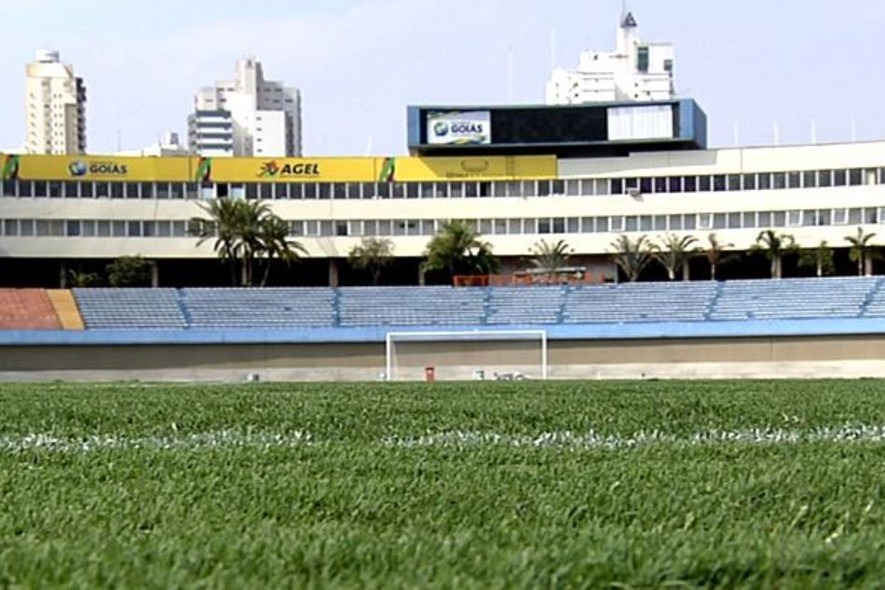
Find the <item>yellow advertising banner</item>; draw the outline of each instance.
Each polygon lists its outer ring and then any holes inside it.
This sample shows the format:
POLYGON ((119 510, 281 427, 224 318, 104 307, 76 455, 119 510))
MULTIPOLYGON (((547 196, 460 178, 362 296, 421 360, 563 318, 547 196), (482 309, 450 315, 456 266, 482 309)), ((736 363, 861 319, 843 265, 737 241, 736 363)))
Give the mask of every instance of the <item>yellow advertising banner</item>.
POLYGON ((164 181, 217 183, 288 182, 412 182, 458 180, 495 180, 550 179, 558 177, 556 156, 488 156, 421 158, 413 157, 386 157, 277 158, 273 159, 216 157, 151 157, 6 155, 0 160, 4 179, 139 182, 164 181))
POLYGON ((370 182, 376 179, 379 163, 384 159, 367 157, 313 158, 222 158, 202 158, 196 171, 196 180, 204 182, 235 182, 239 183, 258 182, 370 182))
POLYGON ((397 158, 395 177, 397 181, 458 180, 510 180, 533 179, 552 179, 557 177, 558 171, 556 156, 472 156, 468 157, 397 158))
POLYGON ((18 157, 17 178, 28 180, 93 180, 125 182, 130 181, 173 181, 188 182, 193 176, 192 171, 199 158, 180 157, 175 158, 143 157, 88 156, 23 155, 18 157))

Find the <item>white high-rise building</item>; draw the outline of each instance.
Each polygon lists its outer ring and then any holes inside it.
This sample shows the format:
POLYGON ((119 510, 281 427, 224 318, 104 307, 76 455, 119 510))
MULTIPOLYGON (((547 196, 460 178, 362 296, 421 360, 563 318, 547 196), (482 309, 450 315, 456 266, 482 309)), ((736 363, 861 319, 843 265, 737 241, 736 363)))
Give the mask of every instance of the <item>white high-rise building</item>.
POLYGON ((215 86, 201 89, 195 95, 195 109, 188 119, 189 144, 192 151, 206 156, 295 157, 302 155, 300 94, 297 88, 283 86, 283 82, 264 80, 261 63, 252 57, 236 62, 236 80, 216 82, 215 86))
POLYGON ((581 54, 579 64, 576 70, 555 69, 546 87, 546 103, 552 105, 563 105, 599 102, 668 100, 675 96, 673 75, 674 53, 673 45, 669 43, 651 43, 642 41, 639 37, 637 23, 631 12, 622 17, 618 31, 616 52, 585 51, 581 54))
POLYGON ((86 89, 82 79, 75 76, 72 65, 61 63, 59 51, 41 50, 36 53, 36 60, 26 65, 26 120, 27 134, 24 151, 34 154, 80 154, 86 151, 86 119, 85 115, 86 89))

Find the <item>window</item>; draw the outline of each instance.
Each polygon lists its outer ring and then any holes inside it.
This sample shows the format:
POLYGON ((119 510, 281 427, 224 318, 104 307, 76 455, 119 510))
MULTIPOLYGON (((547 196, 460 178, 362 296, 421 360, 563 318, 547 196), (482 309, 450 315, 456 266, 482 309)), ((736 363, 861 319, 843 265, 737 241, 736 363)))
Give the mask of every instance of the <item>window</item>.
POLYGON ((496 235, 505 235, 507 232, 507 219, 493 219, 492 233, 496 235))
POLYGON ((726 175, 714 175, 712 182, 713 190, 717 192, 726 191, 726 175))
POLYGON ((557 234, 565 234, 565 218, 554 218, 552 221, 552 233, 557 234))
MULTIPOLYGON (((421 235, 426 236, 431 236, 436 233, 435 220, 421 220, 421 235)), ((506 233, 506 220, 496 220, 496 228, 500 229, 503 228, 503 231, 500 233, 506 233)))
POLYGON ((670 193, 678 193, 682 192, 682 177, 675 176, 677 177, 670 177, 668 180, 668 188, 670 193))
POLYGON ((113 237, 126 237, 127 233, 127 225, 125 221, 111 221, 111 233, 113 237))
POLYGON ((756 174, 744 174, 743 179, 743 190, 756 190, 757 186, 757 178, 756 174))
POLYGON ((773 221, 772 225, 775 227, 786 227, 786 212, 782 211, 777 211, 773 213, 773 221))
POLYGON ((109 237, 111 234, 111 226, 109 221, 100 220, 97 222, 96 233, 99 237, 109 237))
POLYGON ((81 229, 79 220, 68 220, 66 223, 65 235, 69 237, 76 237, 81 235, 81 229))
POLYGON ((623 232, 625 229, 625 220, 624 216, 614 216, 608 218, 609 224, 608 231, 615 232, 623 232))
MULTIPOLYGON (((576 180, 567 180, 565 185, 566 191, 566 195, 571 196, 580 196, 581 192, 580 181, 576 180)), ((496 183, 499 187, 502 183, 496 183)))
POLYGON ((843 208, 841 209, 834 209, 833 214, 832 221, 833 225, 845 225, 848 220, 848 210, 843 208))
POLYGON ((314 183, 305 183, 303 186, 303 199, 316 200, 317 198, 317 185, 314 183))
POLYGON ((4 230, 4 235, 9 236, 18 236, 18 220, 12 219, 8 219, 3 222, 4 230))
POLYGON ((479 233, 484 235, 488 235, 492 234, 492 221, 488 219, 481 219, 479 225, 479 233))
POLYGON ((0 194, 4 195, 8 197, 15 196, 15 181, 9 180, 5 180, 0 183, 0 194))
POLYGON ((156 199, 169 199, 169 184, 164 182, 156 183, 156 199))
POLYGON ((708 230, 713 228, 713 215, 710 213, 698 213, 697 216, 697 229, 704 230, 708 230))
POLYGON ((863 184, 864 176, 864 171, 861 169, 853 169, 848 171, 848 184, 852 186, 857 186, 863 184))
POLYGON ((508 233, 513 234, 523 234, 522 223, 522 219, 510 219, 508 223, 508 233))
POLYGON ((728 213, 727 218, 727 229, 740 229, 742 226, 741 213, 728 213))
POLYGON ((835 170, 833 173, 833 186, 846 186, 847 182, 847 171, 843 169, 841 170, 835 170))
POLYGON ((671 215, 668 217, 669 227, 669 231, 681 231, 683 228, 683 220, 682 215, 671 215))
POLYGON ((641 73, 648 73, 649 69, 650 56, 649 53, 649 46, 641 46, 638 48, 637 59, 637 71, 641 73))
MULTIPOLYGON (((534 234, 538 233, 538 220, 535 218, 528 218, 523 220, 523 232, 526 234, 534 234)), ((549 220, 547 220, 548 226, 548 231, 545 233, 549 233, 549 220)))
POLYGON ((728 191, 741 191, 741 175, 736 174, 728 175, 728 191))
POLYGON ((648 194, 652 193, 653 183, 653 179, 649 178, 641 178, 639 182, 639 186, 640 192, 644 194, 648 194))
POLYGON ((815 220, 815 225, 822 226, 827 226, 832 224, 832 210, 828 209, 822 209, 817 212, 815 220))
POLYGON ((851 208, 848 212, 848 220, 849 224, 854 225, 861 224, 863 219, 862 208, 851 208))
POLYGON ((646 232, 653 230, 653 217, 648 215, 644 215, 639 217, 639 230, 646 232))
POLYGON ((813 188, 817 187, 817 179, 815 171, 806 171, 802 173, 803 179, 803 187, 808 188, 813 188))
POLYGON ((817 172, 818 186, 821 187, 828 187, 832 186, 832 170, 822 170, 817 172))
POLYGON ((610 179, 610 194, 617 195, 624 194, 624 183, 623 179, 618 178, 616 179, 610 179))
POLYGON ((335 235, 340 237, 349 235, 349 230, 347 221, 337 221, 335 224, 335 235))
POLYGON ((799 172, 790 172, 787 176, 787 180, 788 188, 801 188, 801 176, 799 172))
POLYGON ((771 175, 770 173, 761 173, 757 175, 757 186, 759 190, 770 190, 772 186, 771 175))
POLYGON ((567 224, 566 229, 569 234, 579 233, 580 229, 580 223, 578 218, 567 218, 566 221, 567 224))
POLYGON ((698 177, 698 192, 709 192, 711 189, 711 180, 710 176, 705 175, 698 177))
POLYGON ((331 186, 327 183, 320 183, 317 185, 317 198, 324 200, 331 200, 331 186))
POLYGON ((30 219, 23 219, 19 221, 19 235, 25 237, 29 237, 34 235, 34 220, 30 219))
MULTIPOLYGON (((464 196, 470 198, 475 198, 478 196, 477 185, 475 182, 464 182, 464 196)), ((543 194, 549 194, 549 183, 538 183, 547 185, 547 191, 543 194)))
POLYGON ((668 192, 668 178, 664 177, 658 177, 654 179, 654 187, 655 193, 664 193, 668 192))
POLYGON ((630 232, 634 232, 638 231, 638 220, 636 216, 626 216, 625 219, 625 231, 630 232))
POLYGON ((142 233, 143 237, 153 237, 157 235, 157 222, 153 221, 142 221, 142 233))
POLYGON ((797 227, 802 225, 802 211, 798 210, 791 210, 787 212, 786 226, 791 227, 797 227))
POLYGON ((141 223, 138 221, 129 221, 128 224, 127 235, 130 237, 139 237, 142 235, 141 228, 141 223))
POLYGON ((781 190, 786 188, 786 177, 785 173, 773 173, 772 176, 772 185, 774 189, 781 190))

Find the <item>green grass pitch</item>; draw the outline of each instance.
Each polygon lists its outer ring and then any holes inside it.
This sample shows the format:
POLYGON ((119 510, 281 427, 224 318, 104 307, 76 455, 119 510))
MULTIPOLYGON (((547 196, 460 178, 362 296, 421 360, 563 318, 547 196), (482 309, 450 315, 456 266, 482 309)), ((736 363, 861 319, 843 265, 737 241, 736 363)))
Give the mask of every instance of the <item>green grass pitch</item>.
POLYGON ((880 588, 885 581, 885 383, 876 381, 760 382, 730 382, 373 384, 111 385, 39 384, 0 386, 0 588, 320 588, 880 588))

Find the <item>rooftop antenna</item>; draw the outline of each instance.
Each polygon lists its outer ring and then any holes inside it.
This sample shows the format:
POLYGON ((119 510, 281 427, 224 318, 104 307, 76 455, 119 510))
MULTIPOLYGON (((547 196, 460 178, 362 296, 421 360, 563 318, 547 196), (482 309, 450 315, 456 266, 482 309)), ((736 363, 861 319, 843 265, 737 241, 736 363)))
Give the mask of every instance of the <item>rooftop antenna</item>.
POLYGON ((556 30, 553 28, 551 28, 550 33, 550 66, 549 68, 551 72, 556 68, 556 30))
POLYGON ((508 102, 513 104, 514 98, 514 52, 512 44, 508 48, 508 102))

